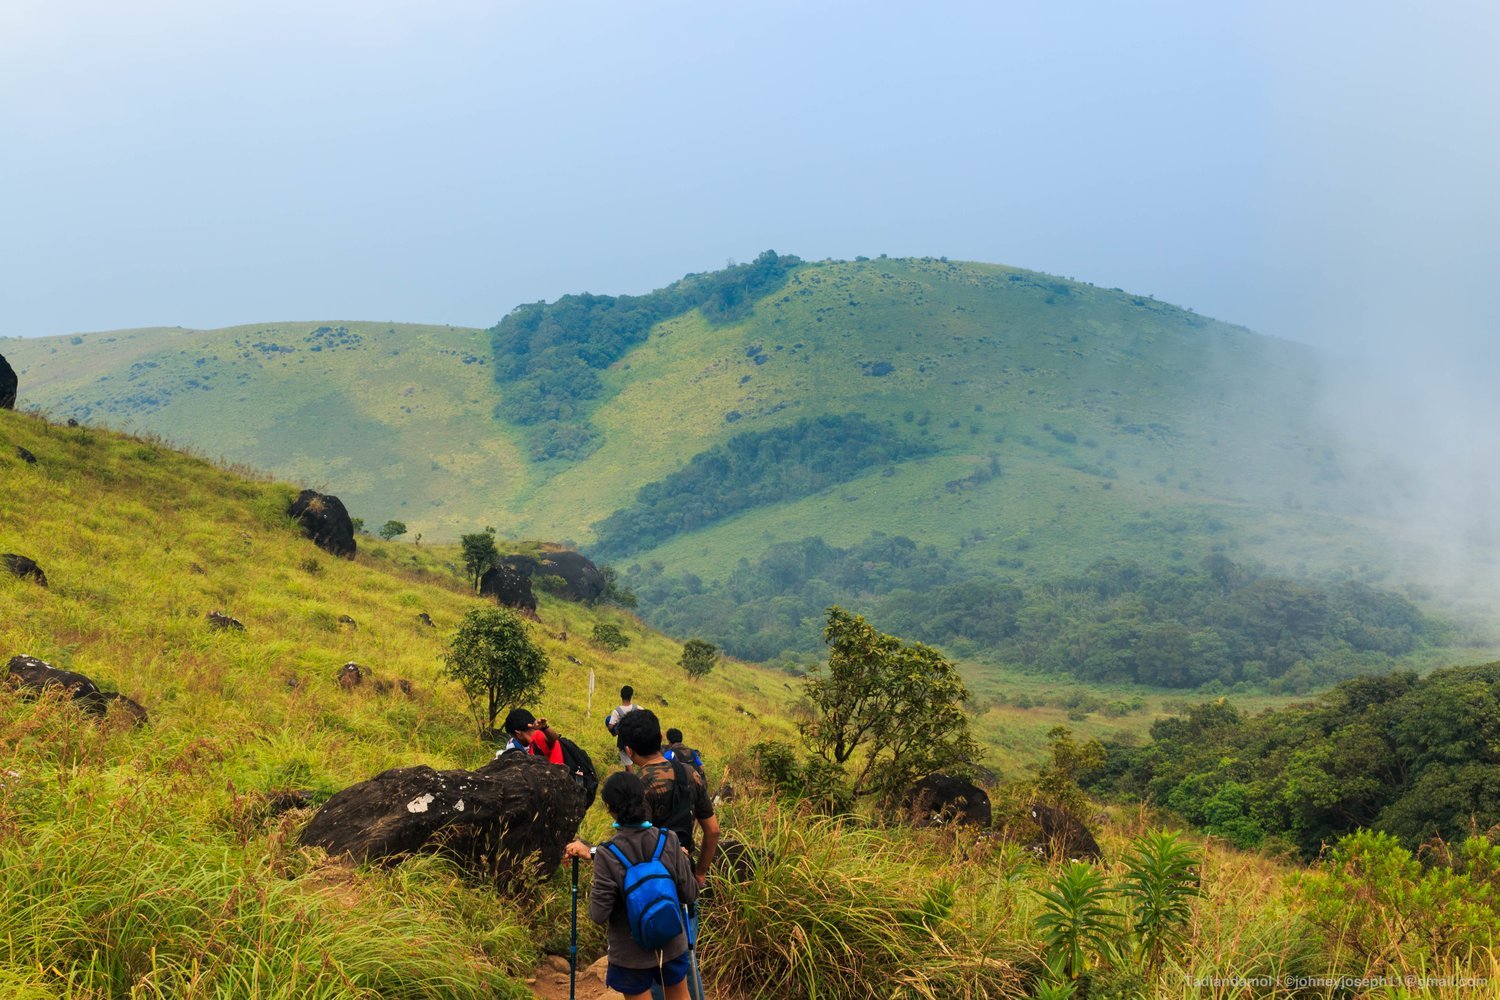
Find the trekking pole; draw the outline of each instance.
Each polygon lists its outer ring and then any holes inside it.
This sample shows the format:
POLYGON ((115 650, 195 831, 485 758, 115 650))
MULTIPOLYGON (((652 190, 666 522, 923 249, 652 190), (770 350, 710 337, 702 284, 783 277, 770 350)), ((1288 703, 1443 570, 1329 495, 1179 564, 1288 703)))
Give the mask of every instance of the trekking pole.
POLYGON ((577 919, 579 876, 579 859, 575 856, 572 860, 571 885, 571 902, 572 906, 571 919, 570 970, 570 979, 569 1000, 576 1000, 576 972, 578 944, 577 919))
POLYGON ((693 1000, 703 1000, 704 994, 700 968, 696 948, 698 933, 697 908, 695 903, 684 906, 689 950, 693 1000))

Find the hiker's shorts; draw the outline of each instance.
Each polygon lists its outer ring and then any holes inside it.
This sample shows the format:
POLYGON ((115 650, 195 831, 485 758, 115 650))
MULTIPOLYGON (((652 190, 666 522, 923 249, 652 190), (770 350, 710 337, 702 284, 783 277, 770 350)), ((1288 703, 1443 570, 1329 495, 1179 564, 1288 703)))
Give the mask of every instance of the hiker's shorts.
POLYGON ((659 968, 635 969, 609 964, 606 971, 605 984, 608 988, 629 996, 648 992, 654 982, 660 982, 664 987, 677 984, 688 976, 691 966, 690 952, 685 952, 676 958, 666 962, 659 968))

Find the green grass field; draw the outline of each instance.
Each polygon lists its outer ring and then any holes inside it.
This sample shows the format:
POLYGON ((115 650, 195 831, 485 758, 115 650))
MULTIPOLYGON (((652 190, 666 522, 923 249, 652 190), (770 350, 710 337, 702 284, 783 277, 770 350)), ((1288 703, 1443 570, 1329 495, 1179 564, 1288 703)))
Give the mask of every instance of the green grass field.
MULTIPOLYGON (((460 691, 439 672, 445 638, 476 599, 460 581, 452 547, 361 540, 356 560, 334 559, 314 548, 283 515, 293 487, 237 474, 154 441, 0 411, 0 549, 36 558, 51 586, 0 575, 0 653, 37 655, 141 701, 152 721, 139 729, 117 712, 99 721, 52 697, 30 702, 0 686, 0 995, 19 998, 244 998, 523 997, 540 955, 567 949, 568 895, 564 875, 510 898, 437 858, 415 858, 391 868, 352 866, 295 845, 309 810, 271 815, 264 796, 290 786, 323 796, 393 765, 475 766, 487 757, 460 691), (335 674, 351 659, 381 680, 410 679, 414 694, 340 690, 335 674), (209 632, 203 616, 221 609, 244 621, 245 632, 209 632), (17 445, 38 457, 35 466, 16 458, 17 445)), ((720 817, 730 835, 767 852, 751 881, 723 884, 704 924, 703 967, 716 995, 740 997, 1014 997, 1037 995, 1046 943, 1038 928, 1045 890, 1060 873, 1013 842, 814 816, 770 794, 756 779, 747 748, 761 738, 797 742, 795 682, 776 672, 729 661, 694 683, 675 664, 682 646, 620 611, 543 600, 535 633, 553 663, 540 708, 608 770, 613 756, 601 721, 620 683, 630 682, 705 751, 715 781, 731 776, 742 794, 720 817), (597 649, 585 638, 600 620, 620 625, 632 641, 620 654, 597 649), (593 670, 599 687, 590 708, 586 677, 593 670)), ((1493 943, 1458 954, 1405 940, 1376 955, 1345 950, 1339 930, 1317 922, 1325 875, 1207 841, 1196 843, 1204 893, 1162 972, 1150 977, 1126 957, 1099 971, 1149 997, 1243 996, 1193 985, 1211 976, 1411 973, 1500 982, 1493 943)), ((1022 777, 1072 691, 1039 678, 991 675, 975 691, 978 729, 1003 774, 1022 777)), ((1129 841, 1154 819, 1144 807, 1123 807, 1099 819, 1106 877, 1120 878, 1129 841)), ((1113 720, 1097 712, 1076 724, 1082 732, 1139 731, 1165 703, 1160 692, 1108 692, 1139 704, 1113 720)), ((1377 917, 1438 920, 1418 901, 1377 917)), ((600 954, 602 934, 586 924, 580 941, 585 960, 600 954)), ((584 820, 590 838, 609 832, 599 805, 584 820)), ((1476 996, 1470 987, 1436 985, 1423 996, 1476 996)), ((1021 786, 995 789, 1004 816, 1021 786)), ((1289 987, 1256 995, 1327 995, 1289 987)), ((1392 987, 1369 996, 1415 996, 1392 987)))

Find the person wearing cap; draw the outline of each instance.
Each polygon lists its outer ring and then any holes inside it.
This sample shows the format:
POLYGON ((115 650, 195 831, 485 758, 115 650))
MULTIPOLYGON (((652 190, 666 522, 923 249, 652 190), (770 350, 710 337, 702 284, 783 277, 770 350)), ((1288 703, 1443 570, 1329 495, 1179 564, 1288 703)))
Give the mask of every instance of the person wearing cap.
POLYGON ((537 718, 528 709, 516 708, 508 713, 502 727, 509 735, 508 741, 495 757, 508 752, 524 752, 534 756, 539 756, 554 764, 561 765, 565 763, 558 733, 549 726, 546 720, 537 718))

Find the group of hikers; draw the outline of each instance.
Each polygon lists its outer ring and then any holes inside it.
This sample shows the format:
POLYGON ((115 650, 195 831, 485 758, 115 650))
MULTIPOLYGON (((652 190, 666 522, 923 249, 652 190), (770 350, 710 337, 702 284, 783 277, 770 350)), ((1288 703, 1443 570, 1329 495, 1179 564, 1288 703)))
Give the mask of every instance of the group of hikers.
MULTIPOLYGON (((705 885, 721 832, 707 788, 701 754, 685 746, 680 729, 663 730, 655 713, 634 704, 632 687, 621 688, 621 702, 605 721, 615 738, 622 769, 604 780, 601 793, 616 832, 608 842, 593 846, 578 838, 566 846, 564 855, 573 860, 575 919, 578 862, 592 860, 593 877, 588 910, 590 920, 607 925, 608 961, 605 985, 633 1000, 655 997, 667 1000, 700 1000, 703 991, 695 967, 696 920, 694 904, 705 885), (702 835, 701 845, 694 838, 695 825, 702 835)), ((500 753, 523 752, 569 767, 569 744, 543 719, 524 709, 513 709, 503 724, 510 738, 500 753)))

